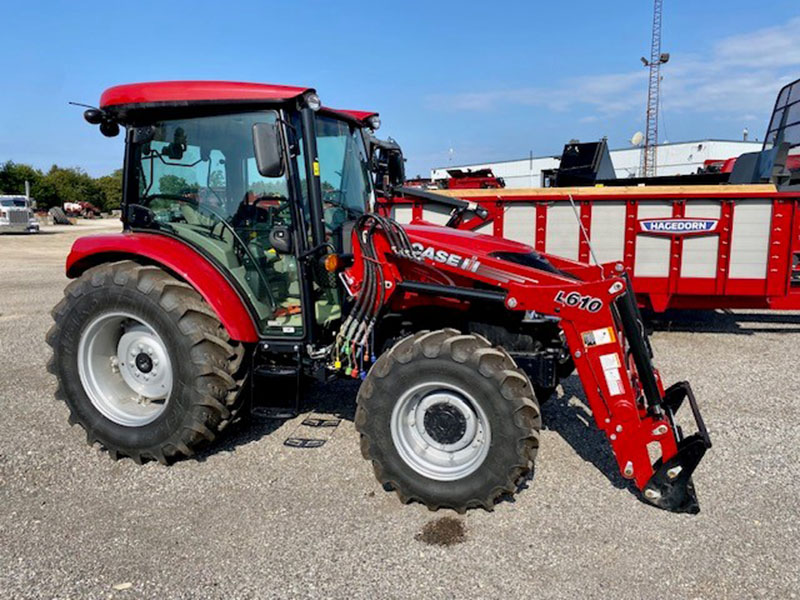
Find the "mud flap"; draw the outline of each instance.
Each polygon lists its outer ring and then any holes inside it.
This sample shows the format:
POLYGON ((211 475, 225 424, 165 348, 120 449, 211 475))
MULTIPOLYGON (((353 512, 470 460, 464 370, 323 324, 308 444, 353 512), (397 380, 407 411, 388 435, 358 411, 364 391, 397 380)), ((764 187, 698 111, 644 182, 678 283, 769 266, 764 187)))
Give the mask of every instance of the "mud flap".
POLYGON ((643 490, 643 495, 646 500, 656 506, 672 512, 697 514, 700 510, 693 482, 691 476, 704 455, 708 446, 702 434, 694 434, 678 442, 678 451, 673 457, 656 468, 655 472, 648 482, 643 490))

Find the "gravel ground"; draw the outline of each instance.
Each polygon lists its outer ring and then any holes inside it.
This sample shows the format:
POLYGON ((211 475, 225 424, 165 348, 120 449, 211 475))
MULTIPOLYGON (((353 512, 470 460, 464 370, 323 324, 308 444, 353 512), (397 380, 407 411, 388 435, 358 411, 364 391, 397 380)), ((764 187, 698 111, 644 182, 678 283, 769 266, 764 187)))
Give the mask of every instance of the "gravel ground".
POLYGON ((86 446, 80 429, 67 426, 67 408, 53 400, 54 379, 44 371, 49 352, 43 338, 51 323, 49 311, 62 295, 64 257, 72 240, 91 229, 115 227, 113 222, 88 222, 75 227, 47 227, 40 236, 0 236, 0 415, 0 596, 15 598, 289 598, 478 597, 599 598, 795 598, 800 577, 800 520, 798 516, 800 378, 797 368, 800 314, 760 312, 674 314, 659 320, 652 340, 665 381, 691 380, 715 444, 694 475, 702 510, 698 516, 668 514, 642 503, 618 477, 609 448, 589 422, 578 379, 570 378, 544 410, 545 425, 535 475, 512 501, 501 502, 491 514, 477 509, 462 517, 447 511, 432 513, 418 505, 404 506, 380 487, 360 455, 353 423, 355 386, 343 383, 310 391, 316 414, 344 417, 321 449, 296 449, 282 445, 289 436, 303 434, 302 417, 276 427, 262 422, 238 428, 198 458, 167 467, 111 461, 104 452, 86 446))

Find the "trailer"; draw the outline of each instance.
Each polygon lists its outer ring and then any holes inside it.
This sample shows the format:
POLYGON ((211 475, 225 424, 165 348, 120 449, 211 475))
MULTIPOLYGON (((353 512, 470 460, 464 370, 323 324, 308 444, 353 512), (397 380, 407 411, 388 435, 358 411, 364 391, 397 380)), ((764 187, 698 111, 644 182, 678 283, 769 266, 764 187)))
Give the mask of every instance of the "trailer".
MULTIPOLYGON (((437 191, 437 195, 466 200, 486 210, 487 218, 476 216, 458 221, 457 228, 527 243, 539 251, 586 263, 621 263, 632 276, 641 306, 660 312, 670 308, 716 309, 720 308, 800 309, 800 192, 779 192, 773 184, 731 186, 572 188, 437 191)), ((399 222, 448 224, 451 220, 453 207, 410 196, 379 199, 380 208, 399 222)))

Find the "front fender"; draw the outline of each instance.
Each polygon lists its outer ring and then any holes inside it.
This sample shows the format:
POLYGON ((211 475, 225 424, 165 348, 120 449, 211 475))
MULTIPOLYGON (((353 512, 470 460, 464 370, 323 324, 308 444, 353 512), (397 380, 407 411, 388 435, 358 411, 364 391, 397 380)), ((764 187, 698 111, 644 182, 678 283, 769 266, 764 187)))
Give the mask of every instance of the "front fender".
POLYGON ((256 342, 259 338, 256 326, 248 308, 232 284, 207 258, 186 244, 166 236, 156 234, 126 232, 82 237, 75 241, 66 260, 66 275, 71 278, 79 277, 86 270, 101 263, 125 259, 142 260, 165 267, 193 286, 213 309, 233 340, 245 342, 256 342))

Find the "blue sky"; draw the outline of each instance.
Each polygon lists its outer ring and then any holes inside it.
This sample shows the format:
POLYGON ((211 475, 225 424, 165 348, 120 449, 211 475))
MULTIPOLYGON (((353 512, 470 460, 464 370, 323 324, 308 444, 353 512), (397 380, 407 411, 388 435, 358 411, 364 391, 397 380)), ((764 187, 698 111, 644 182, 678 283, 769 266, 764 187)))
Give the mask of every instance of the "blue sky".
MULTIPOLYGON (((122 138, 106 139, 82 120, 80 110, 66 104, 70 100, 95 104, 104 88, 126 82, 172 79, 224 79, 314 86, 326 105, 380 111, 384 125, 378 134, 395 137, 405 149, 409 175, 426 174, 431 167, 557 153, 569 138, 591 140, 607 134, 612 147, 624 147, 634 132, 643 128, 647 75, 638 58, 649 53, 652 4, 649 0, 545 2, 269 2, 162 1, 129 3, 57 2, 3 3, 0 67, 4 83, 0 95, 0 160, 82 167, 95 176, 109 172, 121 164, 122 138)), ((704 2, 665 0, 663 49, 673 56, 664 69, 662 137, 674 141, 712 137, 739 139, 745 126, 761 137, 779 85, 800 76, 800 4, 794 0, 704 2)))

